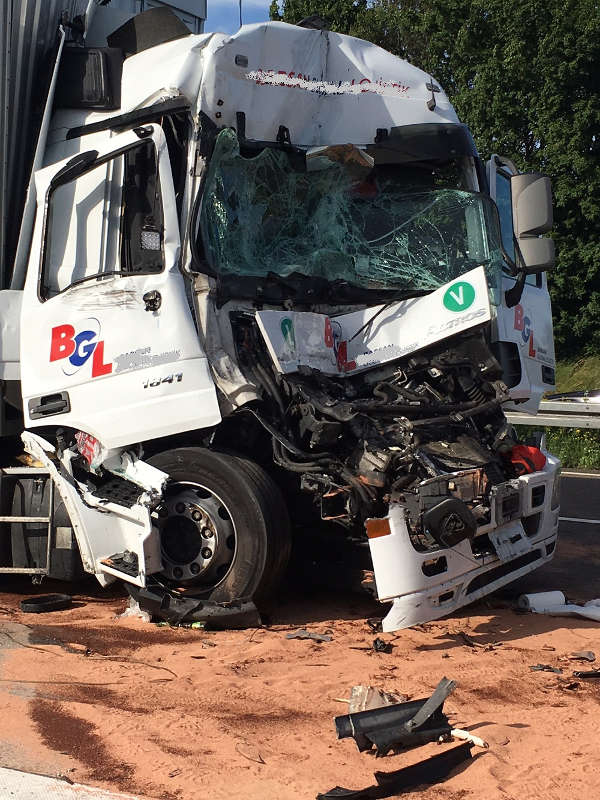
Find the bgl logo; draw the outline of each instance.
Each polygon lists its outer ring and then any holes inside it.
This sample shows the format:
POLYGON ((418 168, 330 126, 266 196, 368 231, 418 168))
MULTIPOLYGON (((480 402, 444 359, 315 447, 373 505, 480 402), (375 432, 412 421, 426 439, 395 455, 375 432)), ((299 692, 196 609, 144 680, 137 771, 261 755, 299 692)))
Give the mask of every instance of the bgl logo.
POLYGON ((521 332, 521 336, 524 343, 525 344, 529 343, 529 350, 528 355, 532 358, 536 356, 536 351, 534 347, 534 340, 532 323, 529 317, 525 315, 523 307, 519 304, 515 306, 514 319, 514 329, 521 332))
POLYGON ((52 328, 50 355, 49 361, 67 360, 62 366, 65 375, 74 375, 91 357, 92 361, 92 378, 112 373, 112 363, 104 363, 104 340, 100 339, 101 326, 99 321, 95 318, 89 318, 80 325, 78 332, 71 324, 64 324, 52 328))

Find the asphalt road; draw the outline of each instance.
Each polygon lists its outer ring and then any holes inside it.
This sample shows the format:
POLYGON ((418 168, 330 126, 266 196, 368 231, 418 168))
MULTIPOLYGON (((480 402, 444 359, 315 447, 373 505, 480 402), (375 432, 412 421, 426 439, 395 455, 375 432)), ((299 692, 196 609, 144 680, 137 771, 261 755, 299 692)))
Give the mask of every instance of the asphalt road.
POLYGON ((562 590, 571 600, 584 601, 600 597, 600 475, 564 471, 561 484, 561 506, 558 542, 554 559, 543 567, 507 587, 512 594, 533 591, 562 590))

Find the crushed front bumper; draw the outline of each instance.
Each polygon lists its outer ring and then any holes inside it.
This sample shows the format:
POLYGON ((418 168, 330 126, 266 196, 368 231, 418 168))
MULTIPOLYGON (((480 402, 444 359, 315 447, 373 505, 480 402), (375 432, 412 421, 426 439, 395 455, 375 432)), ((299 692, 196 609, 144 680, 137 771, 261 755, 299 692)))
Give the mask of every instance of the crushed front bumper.
POLYGON ((383 631, 398 630, 445 616, 539 567, 553 557, 558 531, 559 507, 553 487, 561 465, 558 459, 548 454, 545 469, 510 482, 511 493, 500 492, 498 502, 493 504, 490 523, 478 529, 474 540, 464 540, 452 548, 423 552, 416 551, 408 532, 406 509, 402 504, 391 504, 387 518, 390 533, 369 538, 369 542, 379 600, 394 603, 383 621, 383 631), (518 488, 520 507, 519 518, 506 522, 502 520, 502 503, 514 490, 515 484, 518 488), (486 536, 491 546, 485 553, 478 548, 478 538, 486 536))

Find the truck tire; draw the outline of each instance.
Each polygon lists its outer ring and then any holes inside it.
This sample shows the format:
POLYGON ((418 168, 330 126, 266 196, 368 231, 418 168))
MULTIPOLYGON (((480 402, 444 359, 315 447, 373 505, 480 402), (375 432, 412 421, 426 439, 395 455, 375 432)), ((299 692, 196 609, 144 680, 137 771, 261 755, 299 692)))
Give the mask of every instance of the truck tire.
POLYGON ((171 587, 193 588, 196 596, 216 602, 226 602, 242 598, 261 603, 275 590, 286 568, 291 548, 289 517, 279 489, 267 473, 258 465, 242 457, 194 447, 178 449, 157 454, 148 462, 170 476, 158 514, 164 570, 159 577, 171 587))

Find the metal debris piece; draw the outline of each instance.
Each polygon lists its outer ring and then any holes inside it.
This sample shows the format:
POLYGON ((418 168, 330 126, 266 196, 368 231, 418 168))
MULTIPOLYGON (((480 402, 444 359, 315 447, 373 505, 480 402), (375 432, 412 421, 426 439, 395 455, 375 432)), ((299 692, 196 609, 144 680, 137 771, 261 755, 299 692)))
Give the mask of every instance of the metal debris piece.
POLYGON ((540 671, 551 672, 557 674, 562 674, 562 669, 554 667, 548 664, 537 664, 535 665, 531 665, 530 668, 531 671, 540 671))
POLYGON ((306 629, 300 629, 294 632, 286 634, 286 639, 310 639, 319 642, 328 642, 332 641, 332 636, 328 634, 321 634, 307 631, 306 629))
POLYGON ((376 772, 375 777, 377 784, 360 790, 350 790, 339 786, 317 796, 317 800, 378 800, 395 796, 402 792, 410 790, 419 785, 430 784, 446 778, 455 767, 472 757, 471 752, 472 744, 467 742, 418 763, 390 773, 376 772))
POLYGON ((389 654, 392 652, 392 644, 389 642, 387 642, 379 637, 376 637, 373 642, 373 651, 377 652, 389 654))
POLYGON ((591 670, 587 671, 573 671, 573 675, 578 678, 588 679, 589 678, 600 678, 600 670, 591 670))
POLYGON ((596 658, 594 652, 590 651, 577 651, 570 654, 569 657, 570 660, 581 660, 585 661, 594 662, 596 658))
POLYGON ((373 687, 364 685, 357 685, 352 687, 350 698, 348 702, 348 713, 351 714, 383 707, 400 703, 408 700, 408 696, 394 693, 389 693, 373 687))
POLYGON ((374 745, 378 755, 384 755, 394 747, 413 747, 427 742, 436 741, 442 736, 450 733, 451 728, 443 711, 443 703, 456 686, 455 682, 444 677, 429 698, 411 701, 336 717, 334 721, 339 739, 351 737, 355 739, 359 751, 370 750, 374 745))

